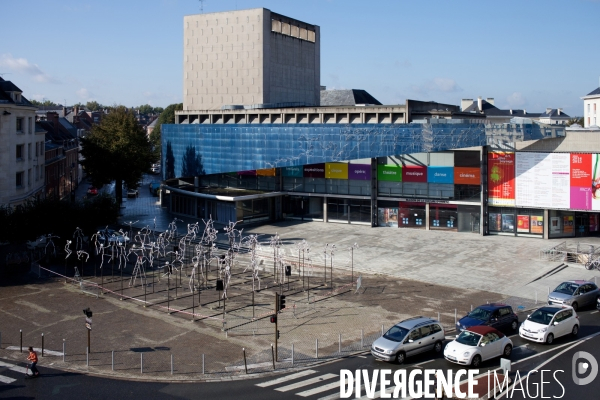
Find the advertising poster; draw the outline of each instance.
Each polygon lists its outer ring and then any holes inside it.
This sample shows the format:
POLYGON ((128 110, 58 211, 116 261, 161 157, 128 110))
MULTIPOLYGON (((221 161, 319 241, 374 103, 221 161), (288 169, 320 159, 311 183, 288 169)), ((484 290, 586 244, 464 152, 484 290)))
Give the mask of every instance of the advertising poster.
POLYGON ((402 170, 401 166, 391 165, 383 165, 379 164, 378 167, 378 180, 383 181, 391 181, 402 182, 402 170))
POLYGON ((530 232, 530 216, 528 215, 517 215, 517 232, 528 233, 530 232))
POLYGON ((515 154, 506 152, 490 152, 488 155, 488 179, 489 205, 506 206, 515 206, 515 187, 514 183, 515 175, 515 154))
POLYGON ((405 182, 420 182, 427 183, 427 166, 404 166, 402 169, 402 180, 405 182))
POLYGON ((566 233, 573 233, 574 231, 574 217, 572 216, 563 216, 563 224, 564 224, 563 228, 563 232, 566 233))
POLYGON ((514 232, 515 228, 514 219, 514 215, 512 214, 502 214, 502 231, 505 232, 514 232))
POLYGON ((570 155, 570 208, 584 210, 592 210, 592 188, 591 184, 592 180, 592 154, 582 154, 574 153, 570 155))
POLYGON ((540 153, 518 152, 516 156, 515 170, 516 180, 516 205, 523 207, 552 208, 561 208, 566 209, 570 208, 570 199, 571 195, 570 184, 570 153, 540 153))
POLYGON ((532 233, 539 234, 543 234, 543 216, 531 216, 531 223, 530 232, 532 233))
POLYGON ((559 217, 551 217, 550 226, 550 233, 560 233, 561 231, 561 218, 559 217))
POLYGON ((590 185, 592 190, 592 210, 600 210, 600 154, 592 154, 591 161, 591 167, 592 173, 590 185))
POLYGON ((348 180, 348 163, 326 163, 325 178, 332 179, 339 179, 348 180))
POLYGON ((489 230, 492 231, 500 231, 501 225, 501 214, 494 213, 490 213, 489 216, 489 230))
POLYGON ((454 167, 454 184, 479 185, 481 184, 481 168, 463 167, 454 167))
POLYGON ((398 208, 378 208, 378 220, 379 226, 394 227, 398 227, 398 208))

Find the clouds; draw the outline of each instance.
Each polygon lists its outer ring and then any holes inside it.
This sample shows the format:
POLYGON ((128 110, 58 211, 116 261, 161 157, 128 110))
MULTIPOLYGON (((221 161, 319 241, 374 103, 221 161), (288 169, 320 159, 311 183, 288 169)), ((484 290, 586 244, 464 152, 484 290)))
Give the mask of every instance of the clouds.
POLYGON ((458 86, 455 80, 447 78, 436 77, 420 85, 412 85, 410 88, 412 92, 420 94, 439 93, 452 93, 461 92, 463 89, 458 86))
POLYGON ((0 58, 0 67, 7 68, 15 72, 31 76, 34 81, 40 83, 53 83, 57 84, 61 82, 42 71, 38 65, 30 63, 26 58, 16 58, 9 54, 3 54, 0 58))
POLYGON ((86 88, 81 88, 75 91, 78 98, 83 101, 87 101, 93 99, 94 95, 86 88))
POLYGON ((506 101, 508 105, 511 109, 517 109, 521 108, 527 104, 527 100, 524 95, 520 92, 514 92, 506 98, 506 101))

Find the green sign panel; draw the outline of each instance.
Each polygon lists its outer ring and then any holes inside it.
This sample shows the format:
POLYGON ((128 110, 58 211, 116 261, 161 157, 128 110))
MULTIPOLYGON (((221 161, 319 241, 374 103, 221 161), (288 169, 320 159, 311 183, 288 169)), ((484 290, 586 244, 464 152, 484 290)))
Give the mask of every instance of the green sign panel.
POLYGON ((378 165, 378 170, 377 172, 379 181, 389 181, 402 182, 402 167, 394 165, 378 165))

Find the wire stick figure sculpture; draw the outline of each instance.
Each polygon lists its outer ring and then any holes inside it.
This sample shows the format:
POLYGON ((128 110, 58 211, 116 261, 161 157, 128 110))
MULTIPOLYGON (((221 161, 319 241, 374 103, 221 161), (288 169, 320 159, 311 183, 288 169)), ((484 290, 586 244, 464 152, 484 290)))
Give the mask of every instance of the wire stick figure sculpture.
POLYGON ((129 287, 135 286, 136 280, 139 276, 144 285, 147 281, 144 267, 144 263, 146 262, 146 258, 144 255, 144 247, 137 247, 134 243, 129 251, 128 255, 133 253, 136 257, 136 261, 129 283, 129 287))
POLYGON ((75 241, 75 250, 81 250, 83 246, 83 239, 84 237, 83 232, 78 226, 74 232, 73 237, 73 238, 75 241))
POLYGON ((69 247, 72 242, 71 240, 67 240, 66 243, 64 250, 65 250, 66 255, 65 260, 69 258, 69 257, 72 253, 72 252, 69 247))
POLYGON ((258 290, 260 290, 260 286, 259 267, 261 261, 257 255, 260 248, 257 235, 251 235, 246 237, 244 241, 245 246, 250 248, 250 253, 251 257, 250 259, 250 263, 243 272, 246 272, 249 266, 252 270, 252 290, 255 291, 255 282, 258 281, 258 290))
POLYGON ((81 260, 83 256, 84 258, 85 256, 85 262, 88 262, 89 257, 89 253, 86 252, 82 250, 79 250, 76 252, 78 260, 81 260))
POLYGON ((48 249, 51 245, 51 255, 54 257, 56 257, 56 248, 54 243, 52 239, 55 238, 60 238, 59 236, 55 236, 51 234, 48 234, 46 237, 46 244, 44 254, 48 254, 48 249))

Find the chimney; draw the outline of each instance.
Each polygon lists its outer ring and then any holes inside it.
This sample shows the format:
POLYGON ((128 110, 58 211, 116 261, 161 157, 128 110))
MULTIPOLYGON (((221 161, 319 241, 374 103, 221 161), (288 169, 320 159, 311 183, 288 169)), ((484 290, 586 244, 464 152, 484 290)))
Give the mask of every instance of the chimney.
POLYGON ((461 99, 461 111, 463 111, 471 105, 472 105, 473 101, 473 99, 461 99))
POLYGON ((48 111, 46 117, 47 122, 52 123, 53 129, 53 133, 58 135, 59 131, 59 118, 58 113, 50 111, 48 111))
POLYGON ((509 111, 511 115, 513 114, 513 110, 511 108, 509 111))
POLYGON ((66 117, 67 113, 67 108, 65 107, 63 107, 63 117, 66 117))
POLYGON ((480 95, 477 100, 478 104, 478 109, 481 113, 482 109, 482 98, 480 95))
POLYGON ((487 98, 486 100, 489 104, 494 105, 495 105, 494 102, 494 98, 487 98))
POLYGON ((525 116, 527 113, 527 112, 524 108, 523 113, 525 116))
POLYGON ((73 111, 75 115, 78 115, 79 113, 79 106, 77 105, 75 105, 73 111))
POLYGON ((558 108, 557 110, 557 114, 560 116, 562 112, 562 108, 558 108))

